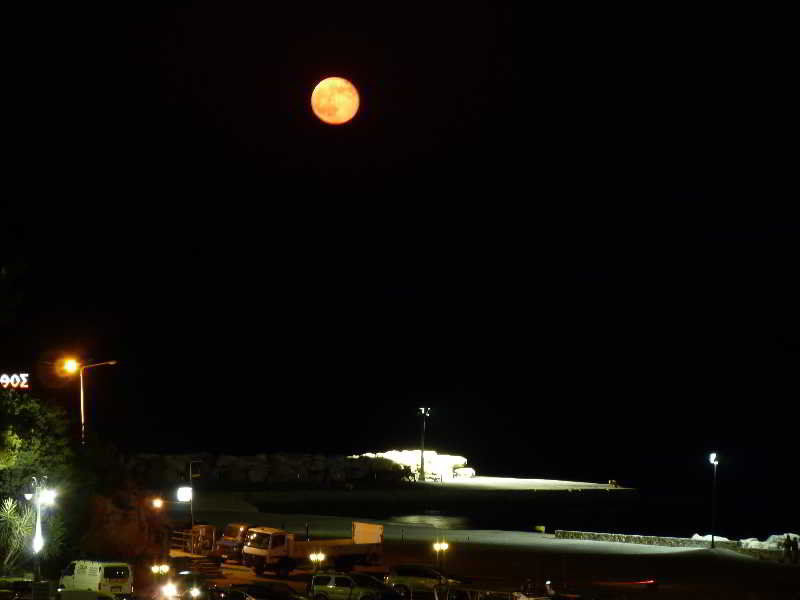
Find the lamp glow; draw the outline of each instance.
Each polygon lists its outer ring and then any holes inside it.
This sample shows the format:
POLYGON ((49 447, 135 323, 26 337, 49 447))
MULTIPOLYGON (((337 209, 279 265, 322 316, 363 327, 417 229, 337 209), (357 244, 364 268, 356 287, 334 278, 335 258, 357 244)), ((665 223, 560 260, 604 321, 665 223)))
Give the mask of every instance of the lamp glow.
POLYGON ((187 486, 179 487, 177 491, 177 497, 178 501, 183 502, 190 502, 192 499, 192 488, 187 486))
POLYGON ((151 572, 154 574, 158 574, 159 572, 159 565, 152 565, 151 568, 151 572))
POLYGON ((76 359, 65 359, 63 365, 64 370, 68 373, 74 374, 79 370, 80 366, 76 359))
POLYGON ((194 598, 196 598, 200 595, 200 591, 197 587, 193 587, 190 591, 190 595, 194 598))
POLYGON ((39 501, 42 505, 47 506, 51 506, 55 503, 55 499, 57 494, 55 490, 51 489, 42 489, 39 494, 39 501))
POLYGON ((152 506, 157 509, 159 509, 163 507, 163 500, 160 498, 154 498, 152 501, 152 506))
POLYGON ((169 572, 170 568, 171 567, 167 564, 163 564, 158 567, 159 571, 161 574, 165 574, 169 572))
POLYGON ((176 585, 170 582, 162 586, 162 594, 169 597, 177 595, 177 590, 176 585))
POLYGON ((714 452, 710 454, 709 459, 710 464, 714 465, 718 465, 717 453, 714 452))

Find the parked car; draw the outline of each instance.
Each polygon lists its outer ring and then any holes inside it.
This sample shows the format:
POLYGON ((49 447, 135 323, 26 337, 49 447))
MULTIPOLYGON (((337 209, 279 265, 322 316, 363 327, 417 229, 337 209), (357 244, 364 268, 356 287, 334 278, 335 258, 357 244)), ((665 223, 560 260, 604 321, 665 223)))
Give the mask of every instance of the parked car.
POLYGON ((398 565, 391 568, 383 582, 404 598, 409 597, 410 592, 432 592, 437 585, 457 585, 465 582, 453 579, 430 567, 422 565, 398 565))
POLYGON ((250 584, 235 584, 217 589, 218 594, 225 593, 224 600, 306 600, 305 596, 298 593, 286 583, 280 582, 259 582, 250 584))
POLYGON ((313 600, 401 600, 401 597, 388 586, 371 576, 360 573, 325 572, 313 575, 306 594, 313 600))
POLYGON ((216 587, 211 581, 210 576, 202 573, 185 571, 171 577, 162 585, 156 590, 153 600, 202 600, 215 599, 212 593, 216 587), (193 594, 192 590, 197 590, 193 594))
POLYGON ((80 560, 70 562, 62 572, 58 585, 59 591, 66 590, 101 591, 109 593, 122 598, 130 598, 133 593, 133 570, 130 564, 119 562, 104 562, 80 560))
POLYGON ((57 600, 116 600, 116 596, 108 592, 101 591, 68 589, 70 590, 65 590, 57 591, 54 597, 57 600))
POLYGON ((18 578, 3 578, 0 582, 0 598, 3 600, 32 600, 32 582, 30 579, 18 578))

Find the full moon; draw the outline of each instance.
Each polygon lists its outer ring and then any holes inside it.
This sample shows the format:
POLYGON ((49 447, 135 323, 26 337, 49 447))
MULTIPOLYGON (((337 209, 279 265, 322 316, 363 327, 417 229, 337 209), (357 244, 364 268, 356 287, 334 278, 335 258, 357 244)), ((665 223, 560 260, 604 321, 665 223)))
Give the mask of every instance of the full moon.
POLYGON ((311 96, 311 106, 314 113, 319 119, 328 124, 338 125, 350 121, 355 115, 359 107, 359 97, 358 92, 354 85, 346 79, 339 77, 328 77, 319 82, 314 89, 311 96))

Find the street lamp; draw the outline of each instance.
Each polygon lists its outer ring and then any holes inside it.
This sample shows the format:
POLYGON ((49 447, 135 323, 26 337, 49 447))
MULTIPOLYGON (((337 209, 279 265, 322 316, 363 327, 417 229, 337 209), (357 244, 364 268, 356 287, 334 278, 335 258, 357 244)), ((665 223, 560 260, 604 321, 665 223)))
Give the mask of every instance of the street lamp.
POLYGON ((309 558, 312 562, 314 566, 314 570, 317 571, 321 563, 324 562, 326 555, 321 552, 317 553, 310 553, 309 558))
POLYGON ((442 567, 444 552, 446 552, 450 545, 446 542, 437 542, 433 544, 433 548, 437 554, 437 561, 440 572, 442 567))
POLYGON ((426 423, 427 419, 430 415, 430 407, 420 407, 419 410, 422 418, 421 441, 420 471, 420 480, 425 482, 424 454, 425 450, 425 437, 426 423))
POLYGON ((716 498, 717 476, 718 455, 716 452, 712 452, 709 456, 709 461, 713 466, 712 502, 711 532, 711 548, 715 548, 715 531, 716 509, 716 498))
POLYGON ((54 504, 56 495, 56 491, 46 488, 47 480, 47 476, 31 477, 31 491, 24 494, 26 499, 33 502, 36 509, 36 520, 34 536, 32 542, 32 549, 34 553, 36 564, 36 578, 37 582, 41 578, 40 567, 40 552, 44 546, 44 540, 42 532, 42 508, 46 506, 50 506, 54 504))
POLYGON ((107 361, 85 365, 81 365, 76 359, 68 358, 63 361, 63 368, 66 373, 70 374, 79 373, 80 385, 80 398, 81 420, 81 445, 85 447, 85 422, 84 399, 83 371, 89 368, 107 365, 117 365, 117 360, 107 361))

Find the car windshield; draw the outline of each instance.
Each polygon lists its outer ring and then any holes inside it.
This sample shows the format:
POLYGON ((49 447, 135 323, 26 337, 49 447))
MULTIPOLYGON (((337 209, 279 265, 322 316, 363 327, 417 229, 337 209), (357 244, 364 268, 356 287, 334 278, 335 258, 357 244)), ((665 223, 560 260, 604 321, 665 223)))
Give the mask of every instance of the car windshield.
POLYGON ((385 587, 379 582, 370 576, 358 574, 350 574, 351 577, 355 582, 358 586, 376 589, 379 589, 385 587))

